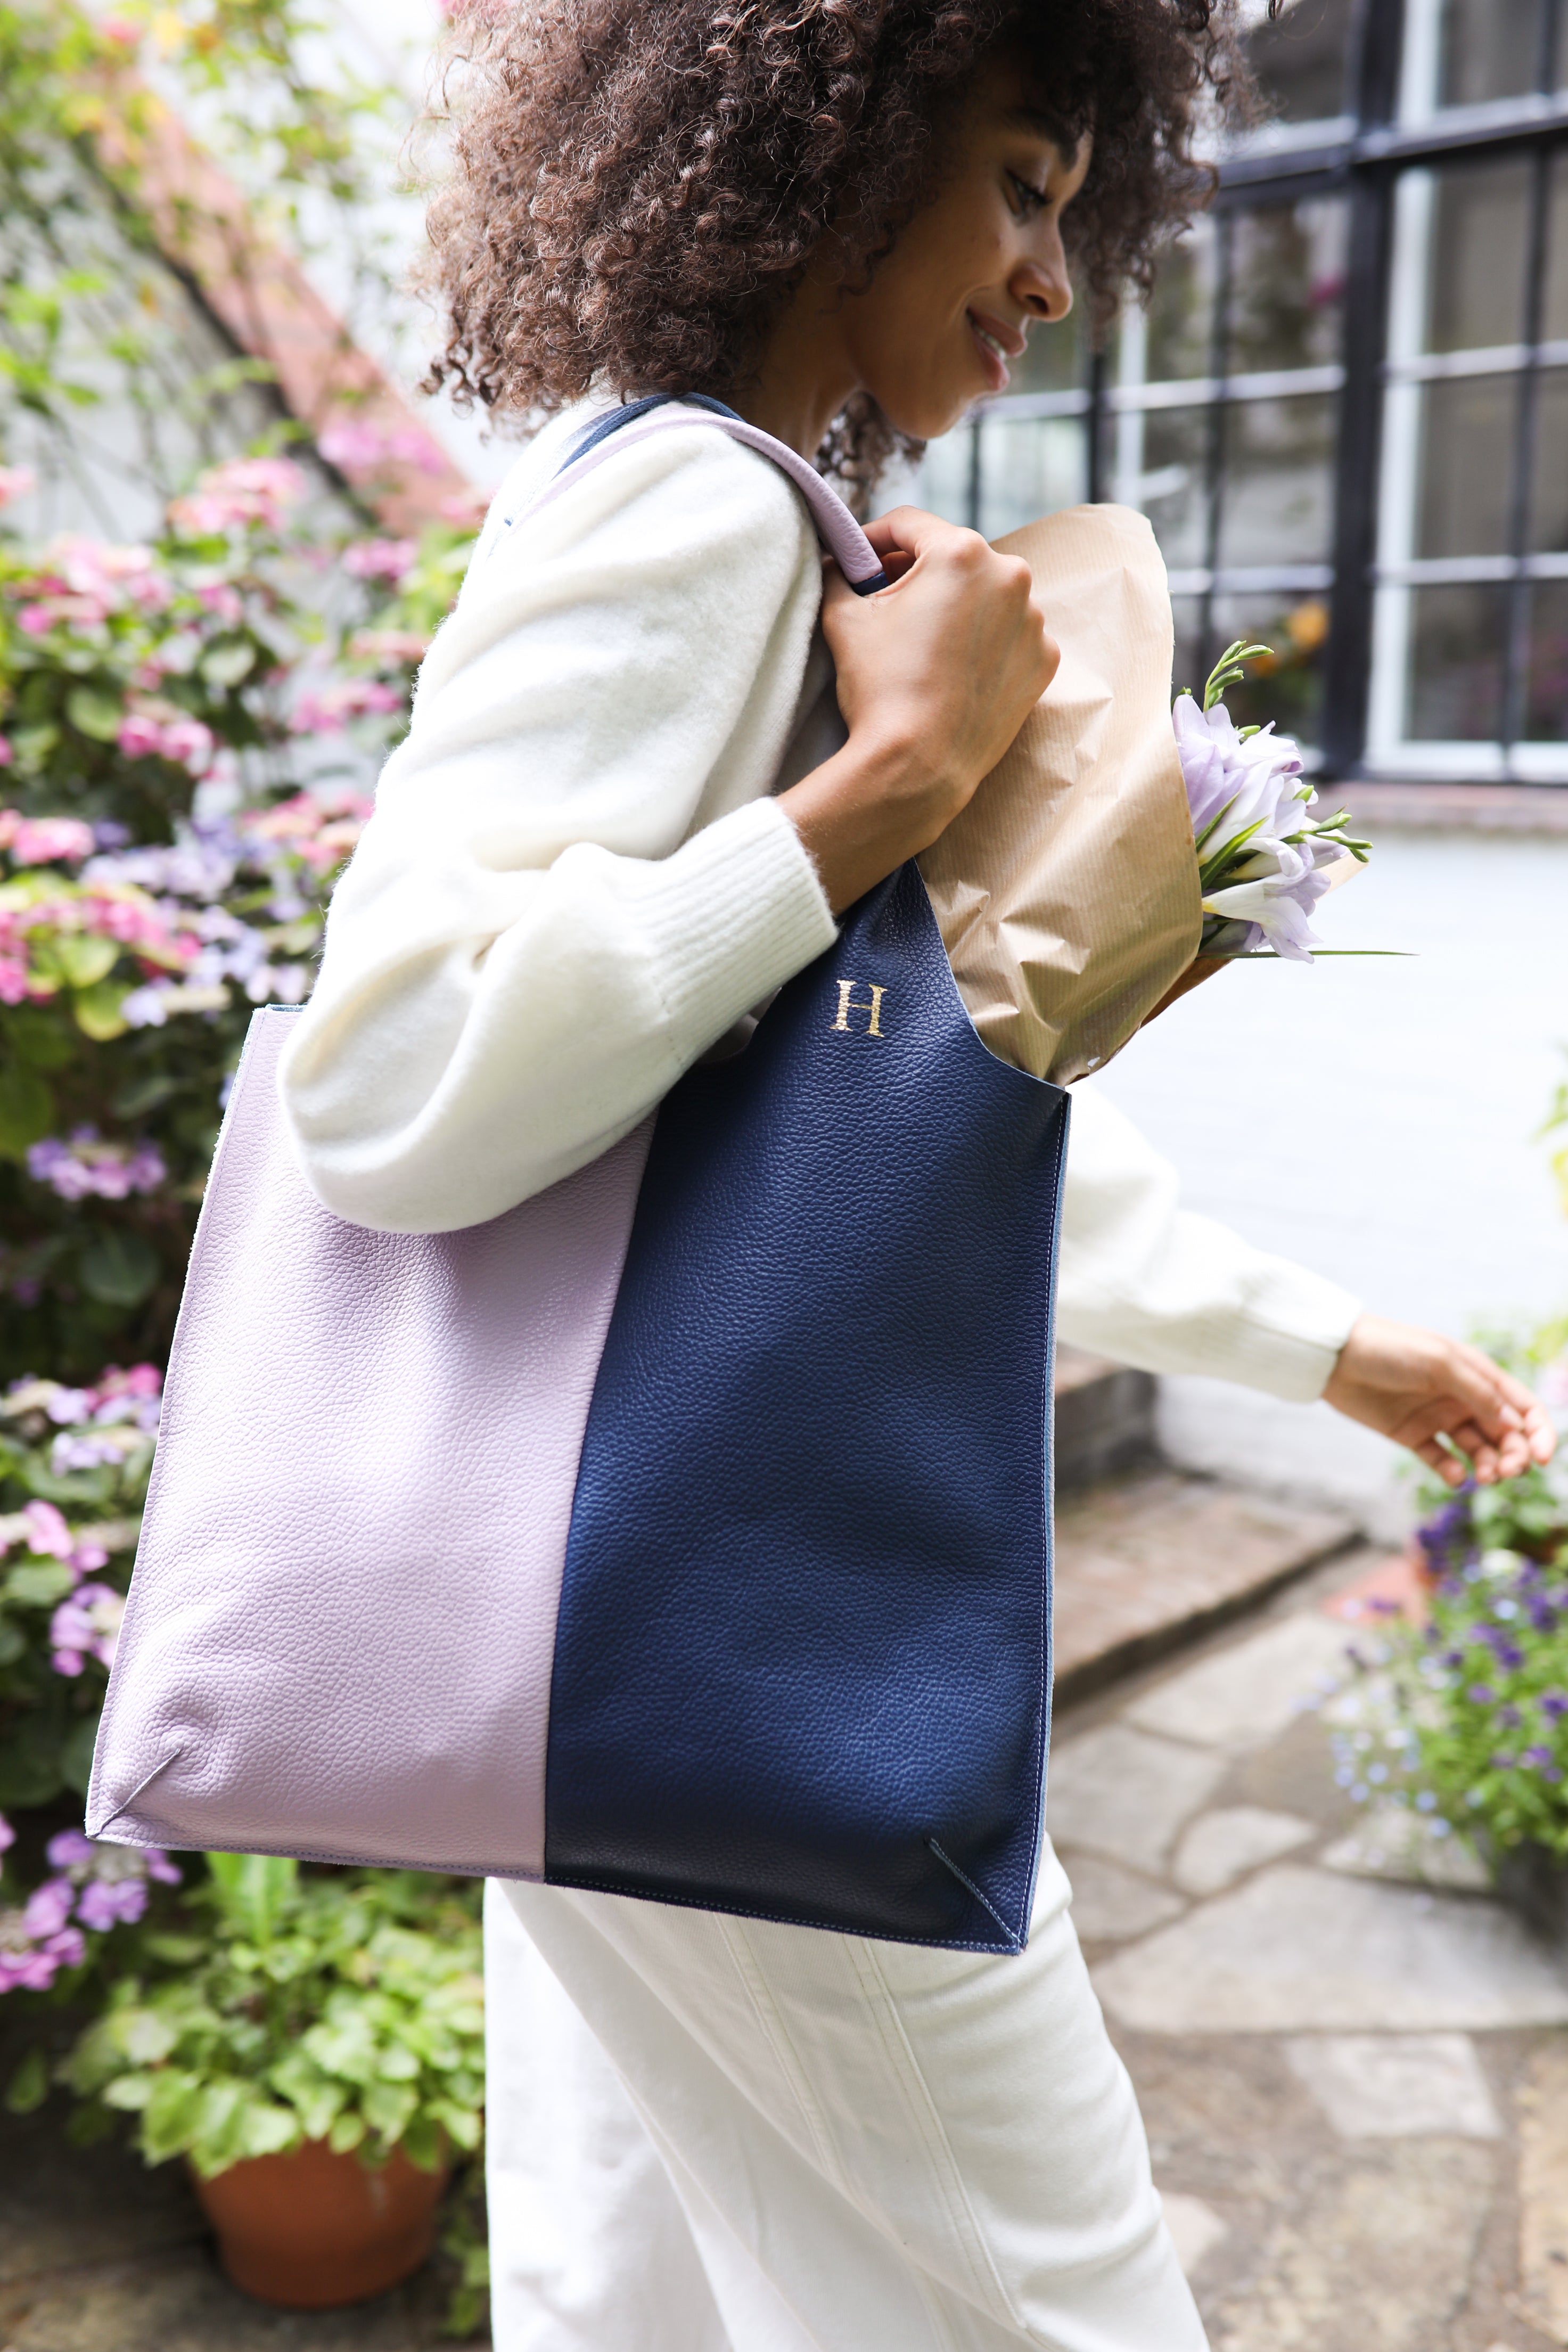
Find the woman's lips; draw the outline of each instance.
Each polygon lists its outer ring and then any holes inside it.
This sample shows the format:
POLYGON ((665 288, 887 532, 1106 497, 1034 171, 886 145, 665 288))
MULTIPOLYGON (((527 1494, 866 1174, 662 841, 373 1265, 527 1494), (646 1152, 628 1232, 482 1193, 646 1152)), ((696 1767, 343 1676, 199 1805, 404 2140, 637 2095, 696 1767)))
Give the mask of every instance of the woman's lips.
POLYGON ((979 316, 971 310, 966 314, 975 345, 979 355, 991 390, 996 393, 1005 391, 1010 380, 1007 358, 1019 355, 1019 339, 1008 333, 999 321, 979 316))

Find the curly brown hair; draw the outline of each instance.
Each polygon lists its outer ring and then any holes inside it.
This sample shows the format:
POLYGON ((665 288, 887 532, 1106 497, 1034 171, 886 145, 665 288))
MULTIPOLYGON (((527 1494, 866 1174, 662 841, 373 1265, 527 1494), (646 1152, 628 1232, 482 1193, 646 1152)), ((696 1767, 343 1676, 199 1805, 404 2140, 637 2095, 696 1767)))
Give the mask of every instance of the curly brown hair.
MULTIPOLYGON (((460 401, 538 417, 580 397, 596 379, 621 393, 731 393, 745 382, 772 315, 794 288, 831 224, 851 276, 863 279, 934 186, 943 140, 983 58, 1002 41, 1016 45, 1065 152, 1092 132, 1092 167, 1063 229, 1102 331, 1127 283, 1147 291, 1158 246, 1207 196, 1212 174, 1193 158, 1193 135, 1205 99, 1233 107, 1247 81, 1228 0, 471 0, 458 5, 445 85, 455 165, 430 211, 431 278, 447 310, 448 337, 426 380, 460 401)), ((836 423, 818 463, 864 484, 894 443, 875 405, 863 397, 836 423)))

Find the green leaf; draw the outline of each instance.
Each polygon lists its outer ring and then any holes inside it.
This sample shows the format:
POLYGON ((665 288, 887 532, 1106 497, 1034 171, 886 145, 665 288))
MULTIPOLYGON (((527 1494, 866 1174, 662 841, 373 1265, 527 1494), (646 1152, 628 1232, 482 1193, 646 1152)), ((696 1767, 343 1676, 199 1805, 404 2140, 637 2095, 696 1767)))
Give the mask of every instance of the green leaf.
POLYGON ((6 1576, 0 1593, 7 1601, 37 1608, 52 1608, 75 1588, 78 1579, 74 1570, 62 1561, 30 1559, 13 1567, 6 1576))
POLYGON ((364 2117, 351 2110, 340 2115, 332 2126, 328 2137, 328 2143, 333 2153, 345 2153, 360 2146, 367 2135, 364 2117))
POLYGON ((205 682, 220 692, 239 683, 254 667, 256 656, 254 646, 246 640, 232 639, 218 642, 208 649, 198 664, 200 674, 205 682))
POLYGON ((108 2021, 111 2041, 127 2059, 139 2065, 157 2065, 175 2049, 179 2037, 178 2026, 160 2011, 145 2007, 124 2007, 108 2021))
POLYGON ((74 990, 87 990, 109 974, 120 952, 120 942, 89 932, 57 933, 50 941, 53 963, 63 982, 74 990))
POLYGON ((144 2111, 141 2143, 149 2161, 155 2164, 188 2151, 193 2145, 205 2087, 198 2076, 185 2071, 169 2068, 155 2074, 144 2111))
POLYGON ((23 1160, 28 1148, 47 1135, 55 1118, 55 1099, 47 1082, 35 1071, 10 1065, 0 1070, 0 1159, 23 1160))
POLYGON ((155 1252, 141 1234, 127 1229, 107 1228, 100 1231, 81 1255, 78 1269, 82 1286, 92 1298, 102 1304, 130 1308, 140 1305, 154 1288, 162 1267, 155 1252))
POLYGON ((124 712, 120 697, 101 688, 89 685, 78 685, 71 689, 66 699, 66 714, 72 727, 91 740, 106 743, 116 741, 124 712))
POLYGON ((75 991, 71 1006, 76 1023, 82 1033, 95 1043, 108 1042, 124 1034, 128 1026, 121 1009, 130 989, 126 983, 106 979, 90 987, 75 991))
POLYGON ((49 2074, 47 2058, 42 2049, 36 2047, 27 2052, 12 2075, 5 2095, 5 2105, 10 2113, 20 2116, 33 2112, 44 2103, 49 2091, 49 2074))
POLYGON ((20 1629, 10 1619, 0 1616, 0 1666, 14 1663, 22 1654, 28 1645, 20 1629))
POLYGON ((255 2099, 242 2110, 238 2137, 245 2156, 254 2157, 287 2152, 299 2144, 305 2135, 298 2116, 288 2107, 255 2099))
POLYGON ((62 1741, 59 1753, 59 1767, 62 1778, 68 1787, 85 1798, 89 1788, 99 1720, 99 1708, 95 1708, 91 1714, 79 1719, 62 1741))
POLYGON ((100 2091, 99 2095, 105 2105, 119 2111, 141 2112, 150 2103, 158 2077, 152 2074, 132 2074, 112 2080, 100 2091))
POLYGON ((267 1942, 281 1922, 298 1888, 298 1866, 295 1861, 263 1855, 208 1853, 205 1858, 225 1917, 258 1944, 267 1942))
POLYGON ((418 2105, 416 2094, 411 2090, 374 2080, 364 2088, 361 2108, 366 2121, 388 2144, 394 2145, 400 2140, 418 2105))

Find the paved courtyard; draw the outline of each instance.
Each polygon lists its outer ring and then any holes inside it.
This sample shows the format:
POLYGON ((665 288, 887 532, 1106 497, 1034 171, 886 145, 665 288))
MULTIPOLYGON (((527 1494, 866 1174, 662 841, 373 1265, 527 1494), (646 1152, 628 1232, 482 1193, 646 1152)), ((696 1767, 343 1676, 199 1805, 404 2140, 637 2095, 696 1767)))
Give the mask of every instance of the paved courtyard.
MULTIPOLYGON (((1343 1551, 1206 1641, 1062 1710, 1056 1727, 1049 1817, 1075 1887, 1077 1921, 1114 2035, 1137 2084, 1176 2238, 1218 2352, 1521 2352, 1568 2344, 1568 1962, 1544 1952, 1457 1865, 1455 1848, 1429 1851, 1430 1885, 1335 1784, 1323 1721, 1309 1704, 1338 1670, 1354 1626, 1328 1612, 1375 1567, 1371 1554, 1343 1551)), ((0 2118, 0 2352, 434 2352, 445 2291, 435 2276, 353 2313, 304 2317, 269 2312, 233 2293, 215 2272, 195 2208, 176 2167, 149 2174, 114 2147, 69 2151, 54 2105, 29 2119, 0 2118)))
POLYGON ((1206 1646, 1068 1712, 1058 1723, 1048 1816, 1074 1886, 1077 1922, 1113 2036, 1140 2090, 1159 2185, 1217 2352, 1530 2352, 1568 2342, 1568 1961, 1547 1953, 1482 1891, 1454 1845, 1412 1853, 1336 1787, 1325 1727, 1309 1703, 1340 1671, 1354 1626, 1323 1607, 1372 1565, 1365 1555, 1341 1558, 1206 1646))

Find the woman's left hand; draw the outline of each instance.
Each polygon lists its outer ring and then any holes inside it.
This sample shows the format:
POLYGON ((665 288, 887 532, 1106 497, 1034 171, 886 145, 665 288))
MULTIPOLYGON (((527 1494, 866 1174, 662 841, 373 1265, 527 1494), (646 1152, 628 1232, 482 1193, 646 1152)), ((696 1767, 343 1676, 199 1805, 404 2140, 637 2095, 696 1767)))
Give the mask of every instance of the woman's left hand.
POLYGON ((1479 1349, 1440 1334, 1373 1315, 1362 1315, 1351 1330, 1323 1393, 1328 1403, 1413 1451, 1455 1487, 1471 1474, 1482 1484, 1491 1484, 1551 1459, 1556 1442, 1552 1423, 1534 1393, 1479 1349), (1469 1469, 1438 1440, 1444 1438, 1469 1458, 1469 1469))

